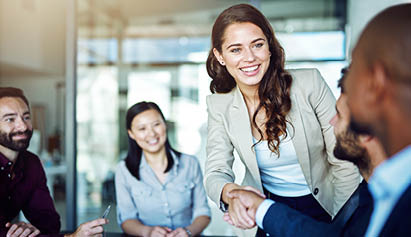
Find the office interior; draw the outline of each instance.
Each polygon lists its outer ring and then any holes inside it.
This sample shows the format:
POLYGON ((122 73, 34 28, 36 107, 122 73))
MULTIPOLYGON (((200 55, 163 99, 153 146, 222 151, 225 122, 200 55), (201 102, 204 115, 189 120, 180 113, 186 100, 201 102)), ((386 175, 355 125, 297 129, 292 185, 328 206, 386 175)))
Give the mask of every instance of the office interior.
MULTIPOLYGON (((48 179, 47 183, 62 220, 62 230, 71 230, 81 223, 99 217, 110 203, 113 207, 108 217, 110 222, 104 229, 110 232, 122 232, 116 220, 114 173, 117 163, 127 155, 127 136, 125 126, 125 113, 129 106, 140 101, 154 101, 161 107, 167 120, 169 140, 177 150, 196 156, 203 168, 206 159, 207 113, 205 99, 210 93, 205 63, 210 47, 210 35, 213 22, 221 11, 234 4, 248 3, 258 7, 269 20, 285 50, 286 58, 286 68, 314 67, 319 69, 335 96, 339 96, 337 85, 341 69, 348 65, 352 48, 365 24, 379 11, 389 6, 411 1, 397 0, 254 0, 246 1, 224 0, 61 0, 0 0, 0 86, 11 86, 23 89, 31 104, 35 131, 29 149, 39 155, 42 160, 48 179)), ((222 220, 222 214, 213 202, 209 201, 212 212, 212 221, 202 234, 225 236, 235 235, 232 228, 222 220)), ((234 162, 237 173, 236 182, 241 182, 243 169, 241 162, 234 162)))

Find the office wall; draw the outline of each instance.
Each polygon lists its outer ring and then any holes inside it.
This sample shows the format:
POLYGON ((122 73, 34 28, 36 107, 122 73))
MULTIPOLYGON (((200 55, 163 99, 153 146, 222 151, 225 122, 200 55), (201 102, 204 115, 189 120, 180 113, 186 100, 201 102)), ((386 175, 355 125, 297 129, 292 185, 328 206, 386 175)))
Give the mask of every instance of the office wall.
POLYGON ((387 7, 403 3, 411 3, 411 0, 348 0, 348 14, 347 18, 348 18, 347 34, 349 42, 348 43, 349 55, 351 55, 351 51, 357 41, 360 34, 363 29, 366 25, 369 20, 381 11, 387 7))
POLYGON ((66 1, 44 0, 0 0, 0 63, 10 65, 39 73, 39 72, 60 75, 64 74, 65 63, 64 59, 65 51, 65 7, 66 1))

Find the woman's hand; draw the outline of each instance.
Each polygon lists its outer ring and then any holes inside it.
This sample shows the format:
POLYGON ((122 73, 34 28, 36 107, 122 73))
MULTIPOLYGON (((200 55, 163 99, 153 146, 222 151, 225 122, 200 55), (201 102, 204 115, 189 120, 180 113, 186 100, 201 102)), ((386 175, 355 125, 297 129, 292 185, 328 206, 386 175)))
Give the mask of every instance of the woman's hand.
POLYGON ((164 237, 169 236, 167 235, 173 231, 171 229, 167 227, 155 226, 151 226, 147 228, 147 231, 145 235, 143 236, 156 237, 164 237))
POLYGON ((65 237, 76 237, 95 236, 103 236, 104 229, 103 226, 104 225, 108 223, 108 219, 103 218, 99 218, 82 224, 77 228, 75 232, 71 234, 65 235, 65 237))
POLYGON ((180 228, 175 229, 175 230, 170 233, 169 233, 165 236, 170 237, 189 237, 188 234, 185 229, 180 227, 180 228))
POLYGON ((222 197, 224 202, 228 203, 228 216, 226 215, 224 216, 224 220, 233 225, 239 228, 243 229, 247 229, 255 227, 255 222, 253 218, 247 213, 247 207, 243 204, 239 198, 233 197, 229 194, 232 190, 238 189, 242 189, 254 192, 255 193, 265 199, 265 195, 255 188, 250 186, 242 186, 232 183, 225 185, 223 189, 223 193, 222 197))

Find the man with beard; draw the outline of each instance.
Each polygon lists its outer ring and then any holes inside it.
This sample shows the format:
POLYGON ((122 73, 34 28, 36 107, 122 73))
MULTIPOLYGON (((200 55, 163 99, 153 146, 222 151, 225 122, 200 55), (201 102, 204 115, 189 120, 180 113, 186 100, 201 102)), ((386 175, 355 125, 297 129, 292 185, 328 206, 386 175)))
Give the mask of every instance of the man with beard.
POLYGON ((381 142, 387 154, 390 158, 375 169, 369 183, 369 188, 374 200, 374 208, 366 236, 411 236, 411 125, 411 12, 411 3, 390 7, 380 13, 369 22, 362 33, 353 51, 351 67, 345 82, 347 100, 352 116, 351 120, 356 131, 364 131, 375 135, 381 142))
MULTIPOLYGON (((284 204, 265 199, 253 192, 244 190, 234 190, 230 192, 231 196, 237 198, 248 208, 246 214, 250 219, 250 227, 256 224, 268 234, 276 236, 364 236, 372 210, 372 200, 367 188, 367 182, 375 167, 380 163, 385 160, 386 157, 381 145, 376 138, 365 134, 358 134, 352 131, 349 126, 350 120, 350 113, 347 106, 344 88, 342 84, 344 77, 338 82, 342 93, 337 101, 336 106, 337 113, 330 122, 334 127, 337 142, 334 151, 335 158, 352 162, 358 167, 360 172, 364 179, 357 189, 339 212, 331 223, 320 222, 307 216, 284 204)), ((229 216, 225 214, 224 219, 232 224, 229 216)))
MULTIPOLYGON (((35 236, 39 234, 44 235, 58 235, 60 230, 60 218, 55 209, 53 202, 46 184, 46 176, 39 158, 35 155, 27 150, 32 134, 32 129, 31 118, 28 100, 20 89, 14 88, 0 88, 0 196, 0 236, 35 236), (20 222, 11 224, 12 220, 17 216, 21 210, 30 223, 20 222)), ((101 225, 107 223, 107 219, 99 219, 82 224, 72 236, 87 236, 101 233, 103 229, 101 225)))

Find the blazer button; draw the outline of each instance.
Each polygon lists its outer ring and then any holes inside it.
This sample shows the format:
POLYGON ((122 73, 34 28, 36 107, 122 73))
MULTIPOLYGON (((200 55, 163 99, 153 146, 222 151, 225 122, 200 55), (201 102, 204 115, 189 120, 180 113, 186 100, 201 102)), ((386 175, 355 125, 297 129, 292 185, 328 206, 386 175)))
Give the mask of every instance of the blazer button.
POLYGON ((317 195, 319 191, 319 189, 317 188, 315 188, 313 193, 315 194, 313 195, 317 195))

